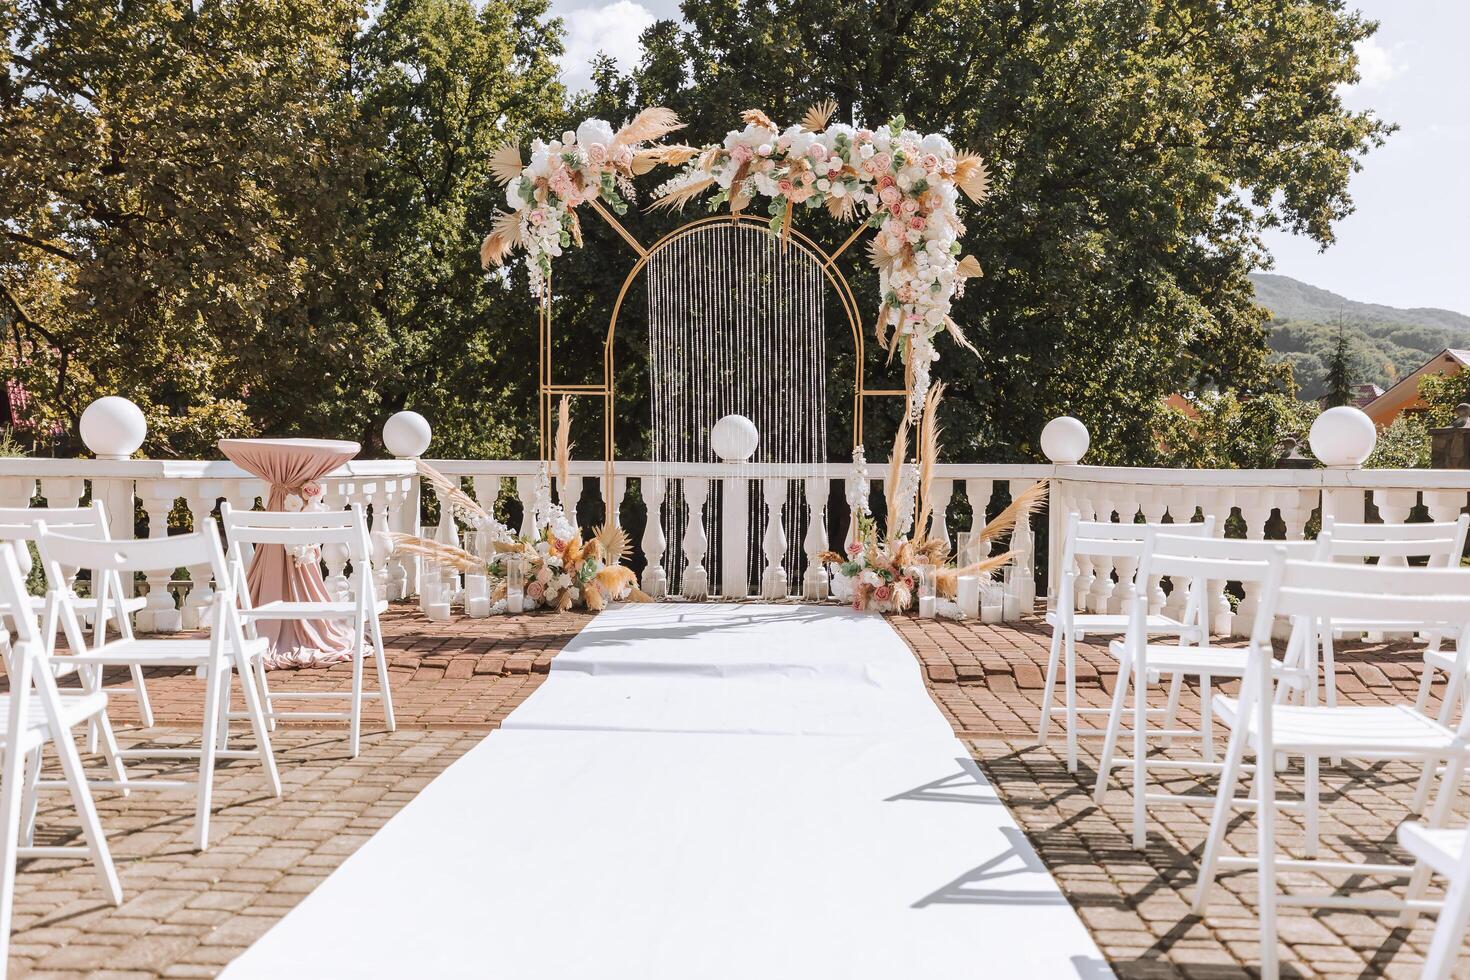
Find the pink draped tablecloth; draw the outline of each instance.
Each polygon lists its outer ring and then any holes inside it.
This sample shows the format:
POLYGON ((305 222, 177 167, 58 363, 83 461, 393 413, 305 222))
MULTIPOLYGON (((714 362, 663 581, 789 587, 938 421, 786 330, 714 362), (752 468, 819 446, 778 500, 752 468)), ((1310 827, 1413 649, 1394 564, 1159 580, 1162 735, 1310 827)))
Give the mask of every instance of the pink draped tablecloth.
MULTIPOLYGON (((305 439, 225 439, 217 444, 222 453, 238 466, 270 484, 266 510, 284 511, 286 499, 359 454, 360 444, 348 441, 305 439)), ((261 620, 256 622, 257 633, 270 642, 266 663, 269 668, 321 667, 350 660, 353 646, 351 633, 343 622, 328 620, 261 620)), ((297 562, 281 544, 257 545, 247 576, 252 605, 257 607, 273 601, 306 602, 329 602, 333 597, 327 592, 318 562, 297 562)))

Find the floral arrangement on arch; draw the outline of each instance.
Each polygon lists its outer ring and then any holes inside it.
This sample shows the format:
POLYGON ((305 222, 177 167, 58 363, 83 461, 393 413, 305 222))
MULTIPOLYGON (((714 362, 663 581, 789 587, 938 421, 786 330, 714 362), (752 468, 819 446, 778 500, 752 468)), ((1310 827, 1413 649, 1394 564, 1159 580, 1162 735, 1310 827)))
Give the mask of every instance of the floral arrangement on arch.
MULTIPOLYGON (((832 574, 834 595, 851 603, 855 611, 904 612, 911 606, 926 567, 935 575, 937 596, 954 599, 960 575, 991 576, 1019 554, 1012 550, 958 567, 947 543, 933 535, 932 495, 933 470, 939 451, 937 412, 945 387, 941 384, 931 387, 922 410, 919 435, 920 463, 904 464, 908 438, 908 418, 901 419, 885 480, 888 533, 881 536, 867 505, 868 474, 862 447, 855 448, 851 487, 858 488, 849 499, 855 514, 855 536, 842 553, 827 551, 820 556, 832 574)), ((1047 483, 1043 480, 1017 495, 997 517, 986 524, 972 540, 987 543, 1009 533, 1019 521, 1026 520, 1047 497, 1047 483)))
POLYGON ((525 249, 532 292, 540 295, 551 270, 551 260, 571 245, 582 246, 582 232, 576 209, 583 203, 602 200, 617 214, 624 214, 636 193, 631 179, 662 163, 682 164, 697 152, 693 147, 649 145, 684 126, 670 109, 652 108, 644 110, 616 131, 604 120, 591 118, 549 142, 533 140, 529 165, 523 162, 519 148, 512 143, 499 148, 490 160, 491 173, 504 185, 508 212, 497 212, 494 224, 481 246, 481 266, 501 265, 517 246, 525 249))
POLYGON ((722 143, 702 149, 679 173, 655 190, 655 206, 678 207, 708 192, 711 211, 725 205, 737 215, 762 197, 771 230, 786 236, 800 210, 822 208, 841 220, 863 219, 878 232, 868 245, 871 259, 879 274, 881 304, 876 321, 877 336, 891 357, 899 349, 913 371, 913 386, 908 415, 917 419, 930 387, 931 364, 939 358, 933 340, 943 331, 967 349, 974 350, 951 315, 952 300, 963 293, 965 279, 983 274, 974 256, 961 256, 964 228, 959 211, 959 194, 978 204, 988 197, 989 177, 981 156, 956 150, 945 136, 908 130, 902 115, 873 129, 829 122, 837 106, 830 100, 809 110, 800 124, 782 129, 758 109, 744 112, 745 128, 729 132, 722 143))
MULTIPOLYGON (((626 531, 612 523, 596 528, 590 536, 584 535, 560 505, 551 503, 549 475, 543 463, 533 507, 534 537, 515 536, 454 482, 420 460, 417 471, 434 487, 442 504, 479 531, 488 532, 489 555, 479 556, 453 545, 408 534, 394 534, 395 546, 407 554, 416 554, 460 572, 488 575, 494 583, 489 598, 499 604, 507 595, 507 564, 514 559, 522 562, 525 575, 524 601, 529 608, 546 608, 563 611, 579 607, 598 612, 611 601, 652 602, 652 598, 637 588, 634 572, 621 563, 631 551, 626 531)), ((570 463, 569 408, 565 395, 561 402, 556 440, 557 462, 563 486, 567 484, 570 463)))

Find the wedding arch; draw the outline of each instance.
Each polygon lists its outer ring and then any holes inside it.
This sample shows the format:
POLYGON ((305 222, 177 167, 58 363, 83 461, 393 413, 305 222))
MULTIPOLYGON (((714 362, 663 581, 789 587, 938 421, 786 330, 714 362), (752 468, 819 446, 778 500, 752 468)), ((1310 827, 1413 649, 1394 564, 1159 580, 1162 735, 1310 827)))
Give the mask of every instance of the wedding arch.
MULTIPOLYGON (((615 468, 615 339, 628 294, 641 277, 649 291, 651 366, 654 416, 655 462, 680 452, 709 461, 711 414, 740 401, 730 363, 743 368, 746 387, 760 384, 770 409, 761 436, 777 446, 775 462, 821 462, 793 457, 813 451, 769 431, 780 420, 800 429, 813 394, 824 399, 825 356, 811 348, 826 331, 819 291, 835 294, 854 343, 854 449, 861 447, 867 398, 904 397, 909 418, 917 417, 928 392, 938 333, 970 347, 950 313, 950 302, 981 269, 972 256, 961 257, 960 193, 979 203, 987 195, 988 175, 978 155, 957 152, 944 136, 909 131, 901 116, 874 130, 829 122, 836 104, 828 102, 811 109, 799 124, 782 129, 756 109, 743 114, 744 127, 703 148, 659 142, 682 125, 671 111, 647 109, 619 129, 594 118, 550 141, 535 140, 529 164, 513 144, 496 151, 490 169, 505 187, 508 212, 500 213, 480 252, 486 269, 523 250, 538 305, 538 387, 542 456, 547 459, 553 400, 568 395, 602 400, 605 478, 611 486, 615 468), (617 295, 604 340, 602 383, 562 384, 553 373, 552 259, 583 242, 578 208, 584 204, 612 227, 637 256, 617 295), (904 364, 903 388, 867 387, 861 309, 836 261, 869 230, 869 255, 879 274, 881 301, 874 319, 876 341, 904 364), (690 220, 646 247, 618 220, 635 196, 633 178, 660 166, 680 168, 655 191, 653 208, 681 208, 702 196, 727 213, 690 220), (683 351, 723 331, 741 331, 734 360, 723 365, 727 399, 714 398, 688 363, 659 365, 659 350, 683 351), (830 253, 796 228, 802 210, 816 208, 857 227, 830 253), (661 395, 687 402, 696 394, 709 402, 702 415, 665 404, 669 418, 660 418, 661 395), (780 358, 795 353, 802 359, 791 377, 774 377, 797 363, 780 358), (764 218, 750 213, 763 203, 764 218)), ((813 423, 822 433, 826 414, 818 403, 813 423)))

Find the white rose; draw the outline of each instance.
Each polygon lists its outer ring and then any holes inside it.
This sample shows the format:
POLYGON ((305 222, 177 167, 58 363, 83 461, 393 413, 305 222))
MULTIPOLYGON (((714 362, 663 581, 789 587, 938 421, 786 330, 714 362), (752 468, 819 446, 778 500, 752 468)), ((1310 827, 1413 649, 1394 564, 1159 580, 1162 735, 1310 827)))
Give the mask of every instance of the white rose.
POLYGON ((947 138, 939 134, 930 134, 922 138, 920 145, 921 152, 934 154, 942 159, 954 155, 954 147, 947 138))
POLYGON ((584 148, 594 144, 600 144, 606 147, 610 146, 614 137, 614 130, 608 122, 600 119, 592 118, 584 121, 578 128, 575 135, 576 142, 584 148))
POLYGON ((788 144, 789 152, 798 156, 806 154, 815 141, 815 135, 799 127, 793 127, 786 132, 784 137, 788 144))
POLYGON ((899 189, 906 192, 910 190, 912 186, 912 182, 906 173, 900 173, 896 179, 895 182, 899 189))
POLYGON ((831 182, 825 178, 819 178, 816 182, 816 189, 824 193, 832 189, 831 182))
POLYGON ((938 307, 931 307, 925 314, 925 322, 932 326, 941 326, 944 322, 945 314, 943 310, 938 307))
POLYGON ((830 190, 830 194, 835 198, 843 198, 847 196, 847 190, 844 183, 839 182, 831 185, 830 190))
POLYGON ((524 202, 521 197, 520 190, 520 179, 509 181, 506 192, 506 200, 508 205, 512 211, 520 211, 524 206, 524 202))
POLYGON ((292 493, 287 495, 284 500, 283 505, 284 510, 288 512, 299 512, 303 510, 305 505, 303 498, 296 494, 292 493))

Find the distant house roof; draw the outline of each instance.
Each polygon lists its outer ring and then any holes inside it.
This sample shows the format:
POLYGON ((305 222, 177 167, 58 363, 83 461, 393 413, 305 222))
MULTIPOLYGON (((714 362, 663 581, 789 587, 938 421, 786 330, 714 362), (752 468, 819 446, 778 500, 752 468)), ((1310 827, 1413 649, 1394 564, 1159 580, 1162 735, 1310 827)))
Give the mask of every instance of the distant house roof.
MULTIPOLYGON (((1361 409, 1385 393, 1384 389, 1373 383, 1362 383, 1352 386, 1352 398, 1348 404, 1361 409)), ((1318 399, 1319 405, 1326 407, 1325 397, 1318 399)))
POLYGON ((1169 395, 1163 399, 1163 404, 1167 407, 1180 411, 1188 418, 1194 418, 1198 416, 1199 412, 1192 402, 1181 394, 1176 392, 1169 395))
POLYGON ((1470 366, 1470 349, 1444 349, 1380 395, 1360 407, 1380 427, 1387 427, 1401 412, 1424 408, 1419 393, 1419 380, 1428 375, 1458 374, 1470 366))

